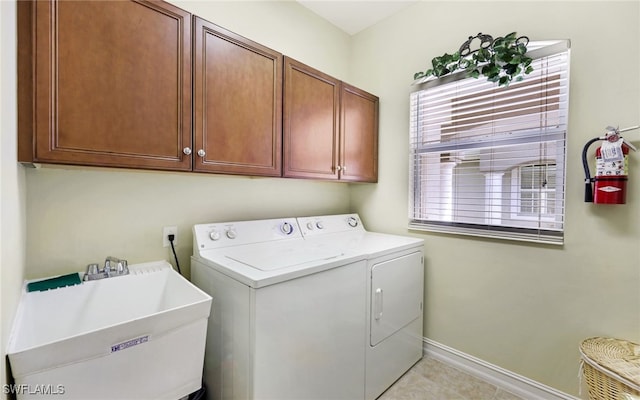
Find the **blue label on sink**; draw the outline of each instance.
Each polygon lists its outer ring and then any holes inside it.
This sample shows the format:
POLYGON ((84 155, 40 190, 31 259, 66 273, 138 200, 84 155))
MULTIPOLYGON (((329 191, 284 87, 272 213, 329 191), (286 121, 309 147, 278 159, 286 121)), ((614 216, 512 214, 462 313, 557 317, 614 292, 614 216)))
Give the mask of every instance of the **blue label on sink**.
POLYGON ((111 353, 123 350, 149 341, 149 335, 145 335, 140 337, 129 340, 115 345, 111 346, 111 353))

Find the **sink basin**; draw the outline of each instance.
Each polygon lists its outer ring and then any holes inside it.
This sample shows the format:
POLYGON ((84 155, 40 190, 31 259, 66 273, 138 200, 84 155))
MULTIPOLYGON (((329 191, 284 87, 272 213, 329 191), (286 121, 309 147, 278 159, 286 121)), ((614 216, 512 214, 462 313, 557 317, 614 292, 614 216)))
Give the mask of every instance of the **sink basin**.
POLYGON ((129 275, 85 282, 78 285, 37 292, 23 291, 10 339, 8 353, 12 375, 15 379, 17 398, 61 399, 178 399, 198 390, 201 385, 207 322, 211 307, 211 298, 172 269, 166 261, 131 265, 129 275))

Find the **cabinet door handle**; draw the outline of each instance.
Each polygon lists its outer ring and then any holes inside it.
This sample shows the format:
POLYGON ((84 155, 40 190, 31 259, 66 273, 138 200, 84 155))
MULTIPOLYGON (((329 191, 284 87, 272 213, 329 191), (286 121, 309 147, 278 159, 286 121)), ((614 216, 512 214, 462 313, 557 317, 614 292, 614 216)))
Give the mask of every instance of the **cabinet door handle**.
POLYGON ((342 166, 342 171, 345 172, 346 172, 347 169, 346 166, 342 166))
POLYGON ((342 167, 338 165, 336 168, 337 171, 341 171, 342 167))
POLYGON ((193 152, 192 151, 189 147, 185 147, 183 150, 183 152, 185 155, 189 155, 193 152))
POLYGON ((204 157, 206 153, 205 152, 203 149, 199 149, 201 150, 198 150, 197 155, 201 157, 204 157))

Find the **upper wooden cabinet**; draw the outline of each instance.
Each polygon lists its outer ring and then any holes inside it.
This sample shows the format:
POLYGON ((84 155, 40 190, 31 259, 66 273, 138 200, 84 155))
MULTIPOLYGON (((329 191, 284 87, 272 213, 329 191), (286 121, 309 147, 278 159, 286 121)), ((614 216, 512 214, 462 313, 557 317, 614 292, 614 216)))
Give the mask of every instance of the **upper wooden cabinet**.
POLYGON ((24 162, 50 163, 257 175, 373 182, 377 181, 378 98, 250 40, 188 13, 166 2, 141 0, 93 1, 32 0, 18 2, 18 160, 24 162))
POLYGON ((19 123, 19 161, 184 170, 191 170, 191 158, 182 151, 191 148, 191 14, 167 3, 151 1, 18 1, 19 123))
POLYGON ((377 182, 378 98, 286 56, 285 59, 285 82, 283 126, 284 177, 334 179, 362 182, 377 182))
POLYGON ((284 111, 283 118, 284 163, 283 176, 288 177, 332 179, 338 179, 339 123, 340 89, 340 81, 288 57, 285 57, 284 111))
POLYGON ((282 101, 282 55, 274 51, 195 16, 194 43, 194 103, 195 147, 194 170, 201 171, 253 175, 281 176, 282 101))
POLYGON ((377 182, 378 168, 378 117, 379 101, 378 97, 343 82, 341 88, 341 107, 340 120, 341 142, 340 163, 341 167, 340 172, 342 180, 365 182, 377 182))

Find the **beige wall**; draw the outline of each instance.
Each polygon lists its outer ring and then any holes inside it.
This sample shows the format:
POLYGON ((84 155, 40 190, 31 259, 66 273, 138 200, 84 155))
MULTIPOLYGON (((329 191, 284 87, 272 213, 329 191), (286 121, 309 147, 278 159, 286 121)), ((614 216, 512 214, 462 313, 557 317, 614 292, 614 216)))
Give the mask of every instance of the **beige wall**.
POLYGON ((167 226, 178 226, 177 252, 183 274, 190 276, 189 258, 192 253, 192 226, 197 223, 254 219, 348 211, 348 190, 344 184, 268 178, 247 178, 181 173, 147 172, 143 171, 48 167, 27 170, 28 249, 27 262, 27 274, 29 278, 65 273, 84 269, 89 262, 103 262, 106 255, 125 258, 131 263, 163 259, 174 260, 170 248, 162 248, 162 227, 167 226))
POLYGON ((7 377, 5 359, 6 349, 15 312, 19 299, 22 284, 25 274, 26 212, 25 195, 26 197, 24 168, 16 162, 16 126, 17 122, 16 107, 16 39, 15 30, 16 10, 15 3, 0 1, 0 70, 0 239, 0 344, 1 348, 0 373, 0 384, 5 385, 7 377))
MULTIPOLYGON (((578 344, 587 337, 603 335, 640 341, 640 179, 640 153, 631 154, 628 204, 623 206, 598 206, 583 203, 583 175, 580 156, 584 142, 603 133, 607 125, 631 126, 640 124, 640 2, 421 2, 353 38, 350 75, 356 85, 365 85, 380 97, 380 179, 377 185, 352 187, 351 204, 371 229, 418 236, 426 240, 425 336, 439 342, 568 393, 578 395, 578 344), (413 74, 428 67, 432 57, 456 50, 468 36, 481 32, 500 36, 512 31, 529 36, 531 40, 570 39, 572 43, 571 66, 570 118, 568 138, 565 245, 561 247, 530 245, 521 243, 407 231, 408 101, 413 74)), ((640 147, 640 130, 625 135, 640 147)))

